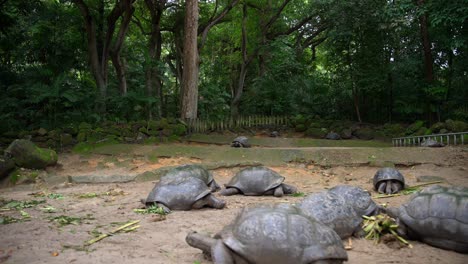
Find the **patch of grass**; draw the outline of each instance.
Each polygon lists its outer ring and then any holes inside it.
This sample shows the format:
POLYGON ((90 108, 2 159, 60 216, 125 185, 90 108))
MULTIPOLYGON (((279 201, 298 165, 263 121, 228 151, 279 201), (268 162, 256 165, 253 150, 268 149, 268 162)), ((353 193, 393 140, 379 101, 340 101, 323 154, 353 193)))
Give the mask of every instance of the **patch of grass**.
POLYGON ((136 213, 141 214, 153 214, 166 215, 166 214, 163 209, 164 208, 159 207, 155 205, 153 205, 145 209, 136 209, 132 210, 136 213))

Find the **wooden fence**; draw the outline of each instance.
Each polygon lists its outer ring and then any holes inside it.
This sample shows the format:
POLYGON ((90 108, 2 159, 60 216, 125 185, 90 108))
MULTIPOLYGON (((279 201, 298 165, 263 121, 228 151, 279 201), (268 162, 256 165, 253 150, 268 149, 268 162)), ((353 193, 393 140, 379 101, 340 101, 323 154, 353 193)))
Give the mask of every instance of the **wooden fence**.
POLYGON ((278 126, 289 125, 289 117, 285 116, 241 116, 235 120, 231 118, 224 120, 208 120, 198 119, 186 121, 188 125, 189 129, 192 133, 203 133, 209 131, 221 131, 229 129, 237 128, 241 127, 248 128, 264 126, 278 126))
POLYGON ((392 139, 393 147, 420 146, 423 141, 427 139, 431 139, 443 144, 448 145, 464 145, 465 141, 463 136, 468 135, 468 132, 460 132, 456 133, 436 134, 431 135, 415 136, 395 138, 392 139))

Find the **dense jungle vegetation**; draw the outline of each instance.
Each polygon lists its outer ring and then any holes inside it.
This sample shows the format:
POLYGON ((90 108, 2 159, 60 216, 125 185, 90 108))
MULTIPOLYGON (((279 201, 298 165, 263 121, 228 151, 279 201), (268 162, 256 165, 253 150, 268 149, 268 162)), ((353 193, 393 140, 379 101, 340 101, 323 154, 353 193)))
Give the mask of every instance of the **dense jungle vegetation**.
POLYGON ((468 1, 410 0, 185 0, 0 0, 0 133, 12 130, 62 127, 71 123, 127 122, 163 118, 200 118, 218 120, 241 115, 297 115, 383 124, 398 122, 410 123, 423 119, 428 125, 448 119, 468 121, 468 1), (184 107, 191 109, 191 115, 183 111, 184 107))

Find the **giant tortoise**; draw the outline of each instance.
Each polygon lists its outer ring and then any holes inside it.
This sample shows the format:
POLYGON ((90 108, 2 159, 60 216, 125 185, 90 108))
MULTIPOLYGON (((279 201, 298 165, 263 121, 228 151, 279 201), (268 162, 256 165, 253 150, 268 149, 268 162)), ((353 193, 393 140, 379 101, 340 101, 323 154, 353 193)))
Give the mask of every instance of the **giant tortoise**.
POLYGON ((468 188, 464 187, 445 187, 438 185, 434 185, 423 189, 412 196, 409 201, 398 208, 392 208, 388 209, 388 213, 397 219, 399 226, 398 232, 402 235, 410 238, 419 240, 433 246, 463 253, 468 253, 468 188))
POLYGON ((234 139, 231 144, 231 147, 239 148, 243 147, 244 148, 250 148, 251 146, 249 142, 247 137, 243 136, 239 136, 234 139))
POLYGON ((163 182, 167 180, 171 181, 170 180, 175 177, 194 177, 199 179, 203 181, 211 190, 213 192, 221 188, 218 184, 217 184, 212 175, 209 171, 205 169, 201 166, 196 164, 185 164, 187 165, 182 165, 175 168, 169 171, 161 177, 161 181, 163 182))
POLYGON ((379 213, 381 209, 372 199, 368 191, 356 186, 344 185, 338 185, 328 190, 328 192, 331 192, 338 196, 342 197, 347 203, 351 205, 359 216, 365 215, 367 216, 374 215, 379 213))
POLYGON ((373 179, 373 183, 374 187, 379 193, 392 194, 396 193, 404 189, 405 185, 405 180, 403 175, 397 170, 389 167, 385 167, 377 171, 373 179))
POLYGON ((314 193, 307 196, 297 206, 302 210, 304 214, 317 220, 333 229, 342 238, 346 238, 352 235, 360 235, 362 219, 361 215, 358 215, 351 204, 346 201, 341 197, 332 192, 322 191, 323 192, 314 193))
POLYGON ((312 263, 321 264, 337 264, 347 260, 347 254, 340 238, 332 229, 313 219, 306 216, 297 207, 287 204, 277 204, 275 205, 258 205, 252 208, 244 208, 231 224, 227 226, 213 238, 194 232, 188 234, 186 238, 187 243, 193 247, 201 249, 205 254, 211 256, 215 264, 230 263, 281 264, 285 263, 306 264, 312 263))
POLYGON ((283 196, 285 194, 291 194, 297 192, 297 188, 293 186, 283 183, 284 177, 271 169, 261 166, 257 166, 255 167, 247 168, 240 171, 225 185, 226 188, 219 193, 226 196, 240 193, 249 196, 272 195, 279 197, 283 196))
POLYGON ((199 209, 206 206, 218 209, 222 209, 225 205, 225 202, 216 198, 208 187, 205 182, 195 177, 172 177, 159 181, 154 187, 146 199, 141 201, 147 206, 156 205, 162 208, 167 214, 171 210, 184 210, 199 209))

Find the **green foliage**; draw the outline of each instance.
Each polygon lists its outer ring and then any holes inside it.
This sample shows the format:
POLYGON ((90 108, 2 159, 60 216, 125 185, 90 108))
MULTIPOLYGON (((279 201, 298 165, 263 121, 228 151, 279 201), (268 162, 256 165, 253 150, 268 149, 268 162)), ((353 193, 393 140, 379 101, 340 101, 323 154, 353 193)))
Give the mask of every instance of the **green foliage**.
MULTIPOLYGON (((468 36, 466 23, 467 1, 425 1, 421 8, 413 1, 339 1, 335 0, 313 1, 289 1, 272 25, 266 28, 269 18, 275 15, 281 3, 277 1, 247 1, 247 13, 246 26, 248 67, 240 107, 241 114, 281 115, 310 117, 318 115, 325 119, 356 120, 356 110, 359 109, 362 121, 379 123, 394 122, 412 123, 416 120, 424 120, 428 125, 440 120, 450 119, 468 122, 467 56, 468 36), (426 81, 421 46, 421 38, 418 18, 424 11, 428 16, 428 26, 433 58, 434 80, 426 81), (311 16, 310 21, 300 27, 292 28, 295 23, 311 16)), ((76 136, 80 142, 99 141, 108 130, 77 129, 75 125, 85 121, 92 126, 108 120, 120 123, 166 117, 179 117, 180 111, 184 9, 183 1, 176 1, 162 14, 160 28, 168 29, 161 34, 161 58, 152 58, 149 46, 152 19, 144 1, 136 1, 134 17, 123 44, 121 56, 125 66, 128 92, 123 95, 118 88, 118 80, 110 60, 106 62, 106 113, 100 113, 96 107, 100 93, 90 67, 84 20, 74 1, 18 1, 3 1, 0 5, 0 101, 0 133, 23 130, 64 128, 64 132, 76 136), (160 84, 161 90, 147 91, 149 68, 160 84)), ((211 120, 225 120, 229 117, 243 59, 241 37, 242 5, 241 1, 219 23, 212 27, 200 52, 198 113, 201 118, 211 120)), ((229 1, 200 1, 200 29, 213 17, 226 7, 229 1)), ((161 121, 158 125, 149 124, 142 132, 157 138, 160 131, 169 127, 161 121)), ((310 118, 292 124, 300 131, 309 128, 310 118)), ((97 2, 86 1, 94 18, 97 14, 97 2)), ((185 133, 181 126, 170 128, 175 136, 181 136, 185 133)), ((386 128, 382 135, 399 134, 398 128, 386 128)), ((127 130, 112 134, 119 138, 130 137, 127 130)), ((106 16, 114 2, 104 1, 106 16)), ((104 19, 95 21, 97 28, 106 28, 104 19)), ((321 126, 338 131, 349 126, 321 126)), ((458 124, 448 130, 459 131, 464 127, 458 124)), ((431 128, 434 133, 443 130, 431 128)))
POLYGON ((316 128, 312 127, 310 128, 309 128, 305 131, 305 135, 310 137, 319 138, 324 138, 326 135, 328 131, 324 128, 316 128))

